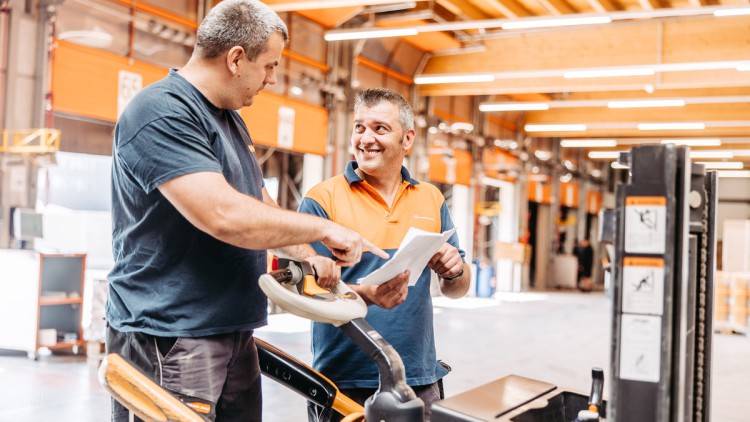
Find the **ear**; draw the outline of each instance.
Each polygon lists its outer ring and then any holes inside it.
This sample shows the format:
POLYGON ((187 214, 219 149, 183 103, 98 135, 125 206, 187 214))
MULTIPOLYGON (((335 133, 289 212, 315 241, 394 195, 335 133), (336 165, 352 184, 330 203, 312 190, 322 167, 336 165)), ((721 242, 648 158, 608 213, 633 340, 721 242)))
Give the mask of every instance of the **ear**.
POLYGON ((409 150, 412 146, 414 142, 415 138, 415 129, 411 129, 406 132, 406 133, 404 137, 403 146, 403 148, 405 152, 409 150))
POLYGON ((226 64, 228 69, 232 76, 237 76, 240 71, 240 66, 241 62, 245 59, 245 55, 244 48, 240 46, 234 46, 228 50, 226 58, 226 64))

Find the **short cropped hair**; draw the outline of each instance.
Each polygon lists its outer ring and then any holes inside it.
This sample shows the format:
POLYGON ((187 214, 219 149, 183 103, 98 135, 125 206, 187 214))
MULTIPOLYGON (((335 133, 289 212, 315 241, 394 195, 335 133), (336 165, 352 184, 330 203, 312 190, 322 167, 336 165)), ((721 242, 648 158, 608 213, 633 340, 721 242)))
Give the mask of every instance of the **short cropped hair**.
POLYGON ((354 110, 355 114, 360 105, 364 105, 368 107, 373 107, 384 101, 388 102, 399 107, 399 120, 405 132, 414 129, 414 124, 413 111, 407 100, 399 93, 389 89, 383 88, 373 88, 360 91, 355 98, 354 110))
POLYGON ((208 59, 217 57, 235 46, 242 46, 249 60, 254 62, 258 56, 267 50, 270 38, 273 33, 278 33, 282 36, 284 43, 288 42, 288 29, 282 19, 269 7, 260 1, 256 0, 224 0, 211 9, 197 29, 196 46, 196 52, 202 57, 208 59))

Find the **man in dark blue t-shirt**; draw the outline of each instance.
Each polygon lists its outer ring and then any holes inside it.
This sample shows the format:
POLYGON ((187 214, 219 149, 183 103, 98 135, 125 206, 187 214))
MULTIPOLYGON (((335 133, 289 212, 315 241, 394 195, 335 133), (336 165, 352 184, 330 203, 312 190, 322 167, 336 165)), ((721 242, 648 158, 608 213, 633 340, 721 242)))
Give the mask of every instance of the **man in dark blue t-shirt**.
MULTIPOLYGON (((211 10, 198 29, 195 49, 187 65, 141 91, 122 113, 115 130, 112 178, 113 251, 116 263, 109 277, 107 351, 119 353, 198 412, 223 420, 261 421, 260 374, 252 330, 267 324, 267 300, 258 287, 258 277, 267 270, 266 248, 299 260, 307 260, 316 270, 324 287, 333 285, 340 278, 337 263, 316 253, 308 244, 321 241, 344 266, 358 262, 364 249, 388 257, 355 232, 324 219, 280 209, 267 194, 248 130, 236 110, 249 105, 266 84, 276 84, 275 70, 288 37, 286 24, 269 8, 258 0, 224 0, 211 10)), ((112 421, 128 421, 128 411, 113 400, 112 421)))

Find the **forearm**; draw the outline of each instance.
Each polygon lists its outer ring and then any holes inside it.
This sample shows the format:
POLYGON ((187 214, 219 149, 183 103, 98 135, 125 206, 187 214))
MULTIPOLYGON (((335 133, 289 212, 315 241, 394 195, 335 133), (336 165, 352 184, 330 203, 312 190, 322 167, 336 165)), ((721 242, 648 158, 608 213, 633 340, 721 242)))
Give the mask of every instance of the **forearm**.
POLYGON ((324 240, 326 231, 325 226, 333 223, 315 216, 281 209, 267 205, 246 195, 242 200, 226 207, 218 213, 220 221, 216 222, 212 236, 231 244, 249 249, 276 249, 294 259, 303 259, 316 253, 308 244, 324 240))
POLYGON ((449 281, 439 277, 439 282, 441 293, 447 297, 454 299, 462 297, 467 293, 470 286, 471 274, 470 265, 464 262, 462 265, 463 273, 461 276, 453 280, 449 281))
POLYGON ((292 245, 307 244, 318 241, 324 241, 331 222, 315 216, 279 209, 271 200, 267 203, 238 191, 229 185, 220 173, 197 173, 179 177, 164 183, 159 188, 160 192, 170 201, 186 219, 199 229, 224 242, 247 249, 272 249, 292 245))
POLYGON ((280 247, 271 250, 271 252, 283 258, 287 258, 296 260, 301 261, 317 254, 315 250, 308 244, 298 244, 300 245, 295 245, 280 247))

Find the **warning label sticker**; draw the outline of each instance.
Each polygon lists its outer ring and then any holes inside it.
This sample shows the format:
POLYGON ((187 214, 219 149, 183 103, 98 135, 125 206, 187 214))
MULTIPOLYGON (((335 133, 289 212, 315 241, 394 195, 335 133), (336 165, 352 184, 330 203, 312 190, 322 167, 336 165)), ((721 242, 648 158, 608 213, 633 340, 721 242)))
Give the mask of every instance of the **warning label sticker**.
POLYGON ((661 332, 661 316, 623 314, 621 322, 620 367, 620 379, 649 382, 658 382, 660 378, 660 354, 661 332))
POLYGON ((661 254, 665 253, 666 237, 666 197, 656 196, 639 196, 637 197, 626 197, 625 218, 625 252, 632 253, 640 253, 661 254))
POLYGON ((664 285, 664 260, 660 258, 636 257, 625 257, 623 261, 622 310, 627 313, 633 313, 659 315, 663 315, 664 285))

